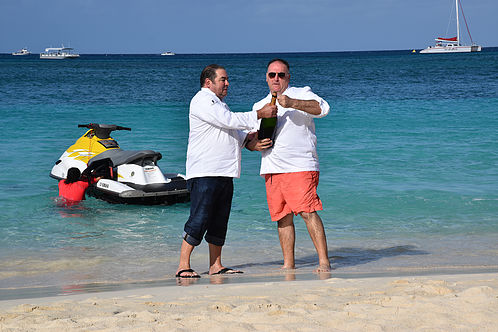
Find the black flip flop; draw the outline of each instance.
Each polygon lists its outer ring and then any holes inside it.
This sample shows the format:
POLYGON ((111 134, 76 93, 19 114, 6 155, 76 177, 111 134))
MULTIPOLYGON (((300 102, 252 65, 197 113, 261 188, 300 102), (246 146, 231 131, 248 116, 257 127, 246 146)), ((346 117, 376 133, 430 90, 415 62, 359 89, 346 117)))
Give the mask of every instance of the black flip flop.
POLYGON ((213 275, 228 274, 239 274, 244 272, 236 270, 229 268, 224 268, 219 271, 215 273, 211 274, 213 275))
POLYGON ((178 278, 200 278, 200 275, 196 274, 197 275, 182 276, 182 273, 187 272, 196 272, 192 269, 185 269, 178 271, 178 272, 175 277, 178 278))

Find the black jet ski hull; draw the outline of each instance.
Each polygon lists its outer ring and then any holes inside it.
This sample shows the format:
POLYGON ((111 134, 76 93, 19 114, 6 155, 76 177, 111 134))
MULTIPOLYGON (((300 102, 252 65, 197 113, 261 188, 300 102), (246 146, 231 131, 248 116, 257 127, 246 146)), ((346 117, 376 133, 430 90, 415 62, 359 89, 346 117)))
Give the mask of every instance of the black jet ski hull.
POLYGON ((139 190, 131 190, 118 193, 93 186, 90 186, 87 191, 88 195, 105 201, 109 203, 120 204, 150 205, 170 205, 178 203, 190 202, 190 192, 186 189, 181 189, 163 192, 146 192, 139 190))

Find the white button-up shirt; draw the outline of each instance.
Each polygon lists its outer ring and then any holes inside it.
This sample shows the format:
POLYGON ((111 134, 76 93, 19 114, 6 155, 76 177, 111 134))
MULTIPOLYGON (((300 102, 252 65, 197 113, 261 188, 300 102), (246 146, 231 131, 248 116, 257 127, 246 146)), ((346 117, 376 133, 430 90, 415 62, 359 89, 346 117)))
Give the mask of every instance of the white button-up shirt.
POLYGON ((257 112, 231 112, 227 104, 222 101, 209 88, 202 88, 192 99, 190 104, 189 121, 190 128, 187 152, 186 171, 187 179, 210 176, 240 177, 241 165, 241 148, 246 135, 242 130, 250 131, 256 129, 258 125, 257 112))
MULTIPOLYGON (((278 108, 277 127, 275 135, 275 139, 273 147, 262 151, 262 157, 260 173, 262 175, 266 174, 285 173, 305 171, 319 171, 318 155, 316 151, 317 141, 315 130, 314 118, 320 118, 326 116, 329 112, 330 108, 328 103, 320 97, 312 92, 310 87, 298 88, 292 87, 288 87, 283 94, 291 98, 303 100, 316 100, 320 104, 321 112, 319 115, 314 115, 298 110, 290 108, 284 108, 277 103, 278 108)), ((253 112, 255 112, 271 101, 271 93, 262 100, 254 104, 253 108, 253 112)))

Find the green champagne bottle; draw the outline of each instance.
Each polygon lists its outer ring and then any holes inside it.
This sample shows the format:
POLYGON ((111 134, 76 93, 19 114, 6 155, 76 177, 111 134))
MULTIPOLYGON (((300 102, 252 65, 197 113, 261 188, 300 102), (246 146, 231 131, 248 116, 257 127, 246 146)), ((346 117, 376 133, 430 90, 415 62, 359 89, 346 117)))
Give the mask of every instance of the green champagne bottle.
MULTIPOLYGON (((277 117, 272 117, 274 118, 262 118, 261 120, 260 127, 258 133, 258 138, 259 140, 267 138, 270 138, 273 142, 277 124, 277 117)), ((277 94, 276 92, 272 92, 272 98, 270 104, 275 106, 276 102, 277 94)))

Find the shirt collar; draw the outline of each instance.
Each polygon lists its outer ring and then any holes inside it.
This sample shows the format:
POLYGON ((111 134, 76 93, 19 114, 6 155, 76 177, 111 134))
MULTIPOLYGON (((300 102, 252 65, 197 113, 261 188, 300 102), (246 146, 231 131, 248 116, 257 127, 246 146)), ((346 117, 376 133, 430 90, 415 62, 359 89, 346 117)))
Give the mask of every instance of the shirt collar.
POLYGON ((209 94, 213 97, 216 98, 216 101, 223 102, 215 93, 208 88, 203 87, 202 86, 201 91, 203 91, 209 94))
MULTIPOLYGON (((282 94, 284 94, 285 96, 286 93, 291 87, 289 84, 282 94)), ((269 95, 271 99, 271 90, 268 95, 268 97, 269 95)))

